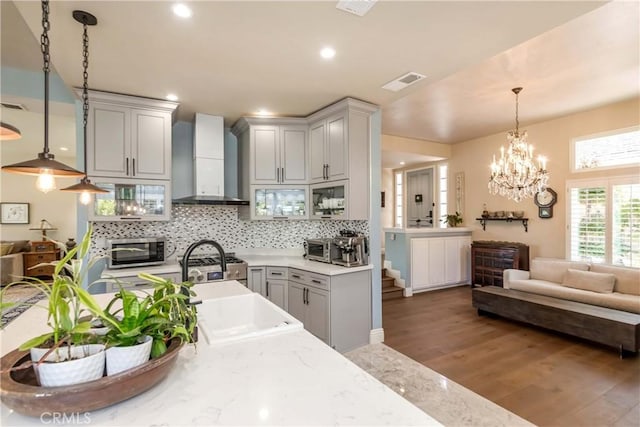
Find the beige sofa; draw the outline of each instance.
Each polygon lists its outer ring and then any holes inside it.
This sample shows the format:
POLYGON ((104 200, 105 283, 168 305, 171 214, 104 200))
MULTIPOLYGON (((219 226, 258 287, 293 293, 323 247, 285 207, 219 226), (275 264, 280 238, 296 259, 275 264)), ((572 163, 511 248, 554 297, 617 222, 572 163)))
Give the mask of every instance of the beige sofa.
POLYGON ((25 240, 19 241, 1 241, 0 245, 2 252, 0 258, 0 285, 4 286, 12 282, 20 280, 24 276, 23 265, 23 252, 26 252, 30 250, 30 246, 29 241, 25 240))
POLYGON ((509 269, 504 271, 503 282, 504 289, 512 289, 567 300, 640 314, 640 271, 636 269, 617 266, 594 264, 547 258, 534 258, 530 264, 530 271, 526 271, 509 269))

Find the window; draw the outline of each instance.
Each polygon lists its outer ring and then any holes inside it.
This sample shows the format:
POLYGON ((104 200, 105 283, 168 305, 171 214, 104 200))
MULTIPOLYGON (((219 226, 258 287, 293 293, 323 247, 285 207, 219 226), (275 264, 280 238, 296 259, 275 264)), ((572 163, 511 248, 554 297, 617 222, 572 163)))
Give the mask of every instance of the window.
POLYGON ((395 227, 403 227, 403 172, 396 172, 395 175, 395 227))
MULTIPOLYGON (((439 210, 440 218, 448 213, 447 210, 447 177, 448 169, 447 165, 440 165, 439 168, 439 210)), ((446 221, 438 221, 440 228, 446 228, 446 221)))
POLYGON ((622 177, 599 180, 568 182, 569 198, 569 250, 571 259, 599 263, 605 263, 640 268, 640 179, 636 177, 622 177))
POLYGON ((600 169, 608 169, 633 166, 640 164, 640 127, 634 127, 596 135, 574 139, 572 146, 572 152, 573 156, 572 167, 573 172, 589 171, 600 169))

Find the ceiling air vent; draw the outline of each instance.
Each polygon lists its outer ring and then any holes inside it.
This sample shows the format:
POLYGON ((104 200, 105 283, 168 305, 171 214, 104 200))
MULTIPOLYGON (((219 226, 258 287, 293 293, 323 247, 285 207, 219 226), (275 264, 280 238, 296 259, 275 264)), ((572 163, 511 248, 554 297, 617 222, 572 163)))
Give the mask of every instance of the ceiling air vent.
POLYGON ((414 72, 410 72, 397 78, 386 84, 381 88, 396 92, 401 90, 405 88, 426 77, 427 76, 414 72))
POLYGON ((3 107, 14 110, 21 110, 26 111, 26 108, 21 104, 7 103, 9 102, 3 102, 1 103, 2 107, 3 107))
POLYGON ((359 16, 363 16, 373 7, 377 0, 341 0, 337 2, 336 8, 359 16))

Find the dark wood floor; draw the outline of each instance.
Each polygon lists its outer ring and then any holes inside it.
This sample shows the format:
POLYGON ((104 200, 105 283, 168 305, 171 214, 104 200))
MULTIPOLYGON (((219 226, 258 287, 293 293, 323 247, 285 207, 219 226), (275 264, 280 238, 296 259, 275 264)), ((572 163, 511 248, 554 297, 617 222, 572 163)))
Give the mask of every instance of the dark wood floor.
POLYGON ((619 359, 617 350, 500 318, 479 317, 471 305, 471 289, 466 286, 417 294, 410 298, 395 299, 383 301, 383 325, 385 336, 385 344, 537 425, 546 426, 640 426, 640 357, 619 359))

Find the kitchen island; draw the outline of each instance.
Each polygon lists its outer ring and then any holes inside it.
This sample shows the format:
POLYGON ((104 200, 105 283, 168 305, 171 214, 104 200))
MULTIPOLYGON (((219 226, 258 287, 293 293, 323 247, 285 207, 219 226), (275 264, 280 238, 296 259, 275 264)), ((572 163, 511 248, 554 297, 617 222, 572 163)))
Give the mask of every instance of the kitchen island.
MULTIPOLYGON (((131 426, 173 425, 439 425, 439 423, 306 331, 301 330, 211 348, 205 341, 200 341, 196 348, 187 345, 182 349, 175 366, 166 379, 147 392, 121 403, 87 414, 90 425, 131 426)), ((29 337, 45 331, 45 311, 32 307, 0 332, 2 355, 6 354, 29 337)), ((251 292, 238 282, 229 281, 216 284, 196 285, 195 291, 202 300, 242 294, 251 292)), ((42 421, 36 417, 25 417, 2 405, 0 425, 41 425, 42 421)), ((109 294, 95 296, 102 304, 107 302, 109 294)))

